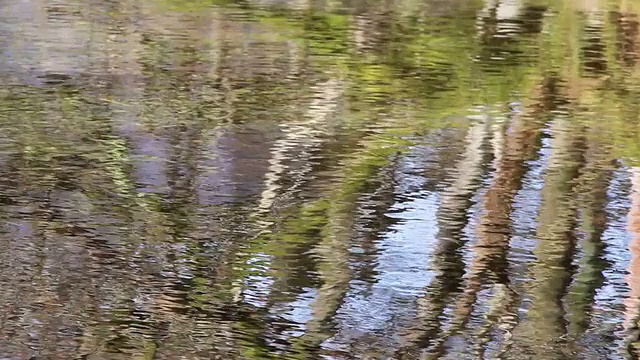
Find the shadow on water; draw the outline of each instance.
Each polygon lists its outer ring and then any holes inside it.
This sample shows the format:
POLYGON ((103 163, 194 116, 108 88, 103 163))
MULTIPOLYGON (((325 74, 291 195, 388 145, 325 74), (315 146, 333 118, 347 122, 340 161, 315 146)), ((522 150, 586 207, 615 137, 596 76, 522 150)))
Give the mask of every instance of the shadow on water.
POLYGON ((583 359, 632 359, 638 355, 640 304, 638 232, 640 133, 639 6, 629 1, 350 1, 158 1, 27 1, 0 4, 0 357, 10 359, 583 359))

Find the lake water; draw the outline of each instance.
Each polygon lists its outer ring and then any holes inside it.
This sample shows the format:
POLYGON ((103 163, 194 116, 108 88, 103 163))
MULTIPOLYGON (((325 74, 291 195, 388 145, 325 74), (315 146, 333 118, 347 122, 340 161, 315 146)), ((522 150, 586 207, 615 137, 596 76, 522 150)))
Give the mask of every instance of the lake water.
POLYGON ((640 350, 640 4, 629 0, 326 0, 24 0, 0 2, 0 359, 335 359, 636 359, 640 350))

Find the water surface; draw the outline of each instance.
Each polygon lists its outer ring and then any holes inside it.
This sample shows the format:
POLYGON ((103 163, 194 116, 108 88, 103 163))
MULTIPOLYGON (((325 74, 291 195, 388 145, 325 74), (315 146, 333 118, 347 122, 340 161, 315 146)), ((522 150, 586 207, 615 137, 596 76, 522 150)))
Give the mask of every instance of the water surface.
POLYGON ((640 349, 640 7, 632 1, 442 0, 246 1, 226 0, 160 1, 27 0, 0 3, 0 359, 634 359, 640 349))

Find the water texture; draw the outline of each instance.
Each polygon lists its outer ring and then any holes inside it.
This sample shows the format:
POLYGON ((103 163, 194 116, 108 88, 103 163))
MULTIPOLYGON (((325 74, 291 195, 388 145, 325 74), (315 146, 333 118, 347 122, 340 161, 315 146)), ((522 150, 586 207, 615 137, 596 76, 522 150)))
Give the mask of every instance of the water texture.
POLYGON ((20 0, 0 2, 0 359, 227 359, 450 359, 636 359, 640 350, 640 2, 628 0, 338 0, 20 0))

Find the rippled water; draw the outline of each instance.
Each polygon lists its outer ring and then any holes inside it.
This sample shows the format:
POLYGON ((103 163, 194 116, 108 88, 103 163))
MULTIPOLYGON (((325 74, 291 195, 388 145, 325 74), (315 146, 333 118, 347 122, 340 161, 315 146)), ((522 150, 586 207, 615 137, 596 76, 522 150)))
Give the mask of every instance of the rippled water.
POLYGON ((26 0, 0 2, 0 359, 635 359, 640 351, 640 8, 636 1, 436 0, 421 1, 174 0, 26 0))

